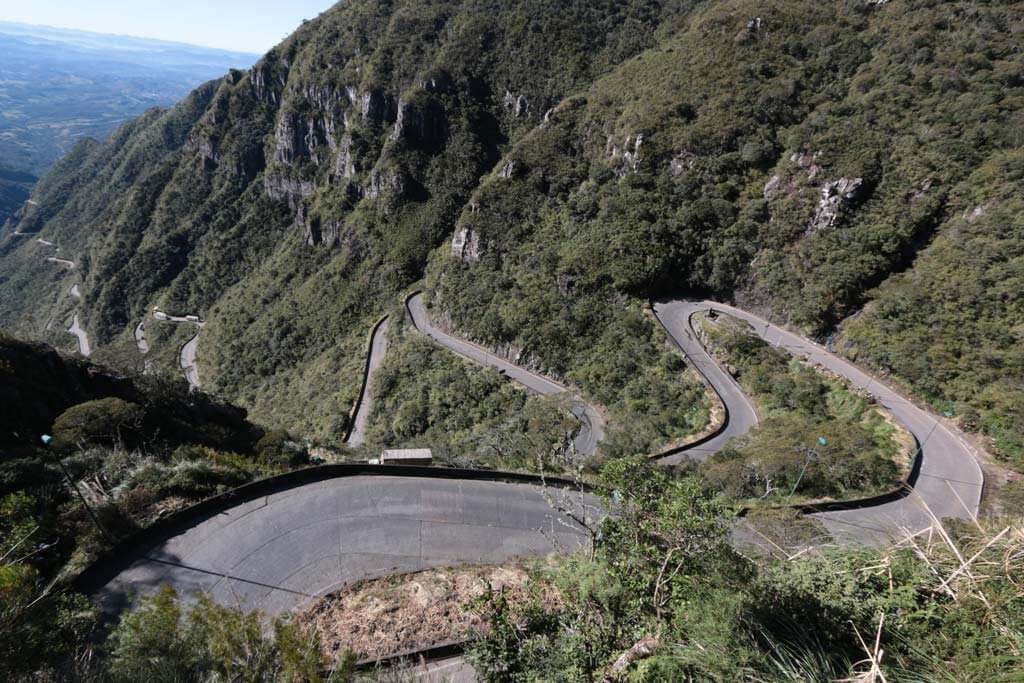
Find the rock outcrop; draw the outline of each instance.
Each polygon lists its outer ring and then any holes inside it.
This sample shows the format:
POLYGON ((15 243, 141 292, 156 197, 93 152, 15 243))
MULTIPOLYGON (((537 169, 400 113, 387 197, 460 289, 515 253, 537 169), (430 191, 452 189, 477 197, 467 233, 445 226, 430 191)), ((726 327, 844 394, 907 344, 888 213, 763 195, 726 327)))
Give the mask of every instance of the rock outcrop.
POLYGON ((445 139, 447 132, 447 122, 442 108, 429 99, 423 98, 418 98, 412 101, 399 100, 394 128, 390 136, 392 140, 406 140, 412 147, 428 148, 441 144, 445 139))
POLYGON ((522 94, 516 95, 509 90, 506 90, 503 100, 503 104, 507 112, 514 118, 529 117, 530 109, 530 104, 527 98, 522 94))
POLYGON ((468 263, 474 263, 479 261, 481 253, 480 241, 479 236, 475 231, 465 227, 458 230, 453 238, 452 247, 452 256, 468 263))
POLYGON ((372 199, 376 199, 389 196, 396 198, 402 196, 404 188, 403 180, 399 171, 394 169, 384 170, 376 168, 371 171, 368 184, 365 190, 365 197, 372 199))
POLYGON ((697 157, 691 152, 687 150, 683 150, 672 159, 669 163, 669 172, 675 179, 683 176, 695 167, 697 157))
POLYGON ((353 153, 353 141, 352 136, 345 134, 338 145, 337 155, 335 165, 335 176, 346 179, 352 179, 355 175, 356 171, 355 162, 355 157, 353 153))
POLYGON ((634 173, 638 170, 642 160, 641 149, 645 139, 644 133, 640 133, 635 136, 627 136, 621 148, 615 141, 612 136, 607 137, 606 152, 611 163, 615 168, 616 175, 621 177, 629 173, 634 173))
POLYGON ((348 86, 345 91, 349 100, 358 110, 362 118, 377 123, 394 121, 396 117, 396 105, 394 99, 378 90, 372 90, 361 94, 355 86, 348 86))
POLYGON ((843 178, 825 183, 822 187, 818 206, 806 229, 806 233, 810 234, 835 227, 843 213, 850 203, 856 199, 864 180, 859 177, 843 178))
POLYGON ((267 174, 264 179, 264 188, 268 196, 274 201, 287 201, 292 210, 296 211, 302 200, 311 196, 315 191, 315 185, 313 181, 296 179, 277 174, 267 174))

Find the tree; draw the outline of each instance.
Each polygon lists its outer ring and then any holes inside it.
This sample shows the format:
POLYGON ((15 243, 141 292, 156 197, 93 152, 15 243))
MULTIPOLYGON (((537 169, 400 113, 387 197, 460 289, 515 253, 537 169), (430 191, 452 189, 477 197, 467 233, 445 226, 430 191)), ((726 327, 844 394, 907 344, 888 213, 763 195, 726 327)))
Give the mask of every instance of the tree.
POLYGON ((68 448, 92 444, 118 444, 133 445, 140 437, 140 433, 145 417, 145 410, 142 406, 117 398, 109 397, 101 399, 89 401, 73 406, 56 418, 53 427, 54 440, 58 447, 68 448))

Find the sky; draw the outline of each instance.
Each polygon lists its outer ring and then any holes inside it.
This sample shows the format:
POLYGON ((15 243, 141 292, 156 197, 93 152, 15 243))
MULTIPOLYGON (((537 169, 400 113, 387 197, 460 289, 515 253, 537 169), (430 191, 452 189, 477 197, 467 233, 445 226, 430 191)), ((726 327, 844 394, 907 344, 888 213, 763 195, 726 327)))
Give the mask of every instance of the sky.
POLYGON ((303 19, 311 19, 334 4, 334 0, 0 0, 0 20, 23 23, 168 40, 237 51, 261 54, 278 43, 297 28, 303 19))

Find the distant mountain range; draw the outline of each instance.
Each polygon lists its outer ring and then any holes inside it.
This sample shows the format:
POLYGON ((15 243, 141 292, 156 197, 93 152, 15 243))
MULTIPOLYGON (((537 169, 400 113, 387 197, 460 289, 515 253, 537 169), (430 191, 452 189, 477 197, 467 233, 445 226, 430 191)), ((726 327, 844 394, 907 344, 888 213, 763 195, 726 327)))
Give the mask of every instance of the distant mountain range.
POLYGON ((0 153, 0 224, 26 199, 36 176, 41 174, 83 137, 105 138, 115 127, 151 107, 173 105, 200 83, 223 76, 229 68, 250 66, 257 56, 169 42, 12 23, 0 22, 0 153))

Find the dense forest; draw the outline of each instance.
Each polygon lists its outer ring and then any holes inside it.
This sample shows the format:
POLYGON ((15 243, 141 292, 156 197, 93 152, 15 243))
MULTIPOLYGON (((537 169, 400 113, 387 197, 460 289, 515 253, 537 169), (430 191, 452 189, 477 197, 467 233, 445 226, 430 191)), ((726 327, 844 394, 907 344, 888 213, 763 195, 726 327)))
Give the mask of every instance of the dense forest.
POLYGON ((925 545, 911 540, 895 548, 823 548, 799 555, 742 544, 742 528, 818 538, 823 530, 771 505, 887 490, 905 471, 899 432, 861 395, 745 335, 708 325, 708 343, 758 403, 763 425, 701 465, 659 469, 642 456, 707 428, 715 400, 667 340, 649 308, 660 297, 698 296, 728 300, 812 337, 888 378, 977 436, 1009 479, 1024 471, 1024 162, 1024 7, 1019 2, 692 0, 350 0, 307 22, 248 71, 233 71, 196 89, 172 109, 147 111, 102 141, 82 141, 35 185, 32 204, 0 229, 0 328, 32 343, 1 337, 0 613, 14 625, 0 636, 0 670, 10 679, 315 680, 333 663, 335 680, 349 680, 351 658, 322 662, 315 634, 207 603, 186 614, 174 594, 159 594, 106 635, 85 599, 68 588, 67 577, 110 545, 102 530, 125 535, 173 510, 254 478, 308 463, 307 442, 340 452, 363 376, 367 331, 390 311, 392 347, 374 381, 368 446, 432 446, 444 465, 554 469, 574 426, 562 409, 438 348, 400 323, 399 304, 411 289, 423 288, 436 324, 571 385, 609 414, 609 434, 583 475, 618 513, 593 530, 593 551, 536 567, 535 579, 560 591, 562 602, 514 604, 491 592, 475 606, 486 625, 468 655, 488 680, 883 680, 1008 681, 1020 679, 1023 483, 1011 482, 987 502, 1003 516, 947 525, 925 545), (156 324, 153 308, 205 321, 198 347, 202 394, 176 379, 183 327, 156 324), (58 355, 75 347, 63 324, 74 312, 93 340, 95 365, 58 355), (825 424, 830 435, 809 469, 797 446, 813 442, 825 424), (966 556, 985 565, 984 576, 961 570, 966 556), (150 351, 141 354, 136 334, 142 322, 150 351), (56 248, 74 267, 48 262, 56 248), (64 483, 86 482, 84 499, 64 483))

